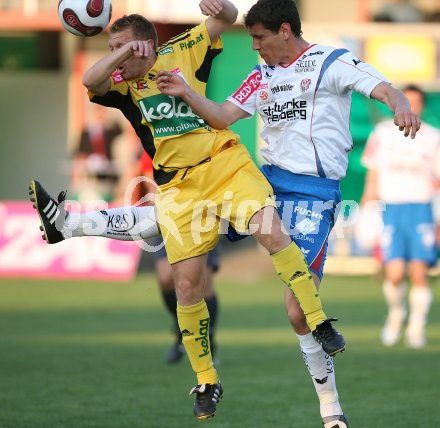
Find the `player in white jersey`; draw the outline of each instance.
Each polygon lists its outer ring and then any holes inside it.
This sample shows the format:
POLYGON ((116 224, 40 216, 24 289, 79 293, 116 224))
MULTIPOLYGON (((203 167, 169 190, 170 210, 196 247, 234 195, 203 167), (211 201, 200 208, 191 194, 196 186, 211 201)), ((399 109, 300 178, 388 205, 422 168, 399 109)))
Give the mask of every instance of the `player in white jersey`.
MULTIPOLYGON (((440 131, 423 122, 416 139, 410 143, 405 142, 391 121, 383 121, 376 126, 369 137, 362 159, 363 164, 368 168, 364 193, 362 203, 378 199, 386 203, 383 214, 384 230, 381 236, 381 247, 385 273, 383 291, 388 307, 388 315, 380 337, 384 345, 391 346, 397 343, 400 337, 402 326, 407 314, 405 303, 406 286, 405 281, 407 265, 411 288, 409 294, 409 304, 410 312, 405 340, 408 347, 418 348, 424 346, 426 342, 425 327, 432 298, 428 280, 428 268, 436 264, 437 259, 435 237, 435 227, 431 204, 434 194, 434 187, 440 176, 440 131)), ((405 87, 404 92, 411 102, 412 110, 420 114, 424 106, 424 93, 415 85, 405 87)))
MULTIPOLYGON (((274 189, 280 214, 293 239, 301 249, 307 260, 317 287, 320 283, 326 254, 328 236, 335 222, 335 211, 340 199, 339 180, 345 176, 352 141, 349 129, 352 90, 385 103, 394 114, 394 121, 403 134, 414 138, 420 126, 420 120, 411 110, 408 100, 402 92, 392 87, 380 73, 347 50, 310 44, 302 38, 301 23, 295 3, 291 0, 258 0, 245 17, 245 24, 253 41, 252 48, 258 51, 265 63, 254 68, 237 91, 222 104, 218 104, 198 95, 181 79, 166 71, 158 73, 157 83, 160 90, 167 95, 180 96, 207 122, 215 128, 223 129, 240 119, 258 112, 264 122, 262 135, 268 145, 262 152, 267 164, 261 169, 274 189)), ((346 428, 348 424, 339 402, 332 358, 325 354, 311 335, 299 305, 286 294, 285 299, 289 319, 297 334, 304 359, 320 401, 320 412, 325 428, 346 428)))

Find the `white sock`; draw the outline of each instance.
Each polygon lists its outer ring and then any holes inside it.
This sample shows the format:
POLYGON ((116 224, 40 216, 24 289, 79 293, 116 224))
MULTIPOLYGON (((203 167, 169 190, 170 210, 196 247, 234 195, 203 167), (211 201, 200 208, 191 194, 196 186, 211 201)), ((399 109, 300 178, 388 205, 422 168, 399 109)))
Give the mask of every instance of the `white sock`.
POLYGON ((383 286, 383 292, 385 300, 388 305, 389 310, 401 310, 406 311, 404 302, 406 293, 406 283, 404 282, 399 283, 397 286, 393 285, 390 281, 384 281, 383 286))
POLYGON ((335 374, 333 362, 333 358, 326 354, 320 345, 316 342, 311 333, 305 335, 297 335, 299 342, 304 362, 312 378, 313 383, 320 402, 320 413, 322 418, 331 416, 344 414, 340 405, 336 387, 335 374))
POLYGON ((156 236, 160 234, 156 221, 155 206, 134 207, 136 206, 127 206, 83 213, 78 213, 68 212, 63 226, 62 232, 65 238, 87 236, 100 236, 125 241, 142 240, 156 236))
POLYGON ((408 321, 408 326, 407 330, 410 335, 413 331, 416 334, 420 332, 424 334, 426 324, 429 311, 432 301, 432 292, 429 286, 412 286, 409 293, 409 297, 410 313, 408 321))

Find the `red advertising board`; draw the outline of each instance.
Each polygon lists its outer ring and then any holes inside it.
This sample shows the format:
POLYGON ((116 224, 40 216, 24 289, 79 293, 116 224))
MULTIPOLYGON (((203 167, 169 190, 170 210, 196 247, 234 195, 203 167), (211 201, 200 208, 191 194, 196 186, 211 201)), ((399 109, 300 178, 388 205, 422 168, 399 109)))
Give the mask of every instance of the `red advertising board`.
POLYGON ((99 237, 89 237, 73 238, 49 246, 42 238, 42 233, 39 229, 39 219, 30 202, 0 202, 0 277, 18 277, 80 279, 91 279, 121 281, 131 280, 136 274, 142 249, 135 242, 125 242, 99 237))

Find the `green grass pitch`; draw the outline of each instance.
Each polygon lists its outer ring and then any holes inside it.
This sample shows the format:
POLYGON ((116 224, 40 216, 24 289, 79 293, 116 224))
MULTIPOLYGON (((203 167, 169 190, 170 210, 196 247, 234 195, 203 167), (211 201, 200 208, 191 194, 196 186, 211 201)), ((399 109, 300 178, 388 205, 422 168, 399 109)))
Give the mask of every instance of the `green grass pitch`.
MULTIPOLYGON (((180 428, 200 426, 192 414, 192 399, 187 392, 196 383, 188 361, 169 367, 162 360, 172 340, 170 317, 163 307, 154 276, 143 274, 130 284, 29 280, 0 280, 0 427, 5 428, 146 428, 180 428)), ((389 428, 440 427, 440 412, 438 406, 440 378, 440 326, 439 281, 433 281, 434 299, 428 330, 429 345, 422 350, 410 350, 401 345, 391 348, 382 347, 377 338, 386 313, 379 282, 371 278, 326 276, 321 293, 327 315, 340 317, 337 327, 344 333, 348 344, 347 351, 335 358, 340 399, 352 428, 389 428)), ((218 340, 221 378, 225 388, 225 394, 214 419, 201 423, 213 427, 239 427, 316 428, 321 426, 315 392, 300 356, 295 337, 286 320, 282 302, 282 287, 274 277, 255 283, 232 282, 220 279, 216 280, 220 303, 218 340)))

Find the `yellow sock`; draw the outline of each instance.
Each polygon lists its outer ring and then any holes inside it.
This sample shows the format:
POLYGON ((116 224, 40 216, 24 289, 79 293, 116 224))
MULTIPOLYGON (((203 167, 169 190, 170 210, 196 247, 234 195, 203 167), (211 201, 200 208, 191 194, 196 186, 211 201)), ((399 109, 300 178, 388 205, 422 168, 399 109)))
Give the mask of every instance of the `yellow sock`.
POLYGON ((177 303, 177 314, 179 326, 182 336, 182 341, 191 364, 192 368, 196 372, 198 384, 208 383, 213 384, 218 383, 218 377, 217 372, 213 365, 212 356, 210 351, 209 332, 210 316, 205 301, 203 300, 196 304, 189 306, 181 306, 177 303))
POLYGON ((281 280, 288 286, 295 296, 304 312, 309 328, 313 331, 319 323, 326 319, 326 315, 324 314, 318 292, 314 283, 307 264, 302 253, 296 244, 293 241, 289 246, 278 252, 271 255, 274 266, 281 280))

